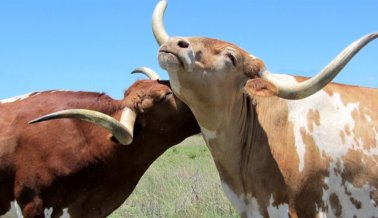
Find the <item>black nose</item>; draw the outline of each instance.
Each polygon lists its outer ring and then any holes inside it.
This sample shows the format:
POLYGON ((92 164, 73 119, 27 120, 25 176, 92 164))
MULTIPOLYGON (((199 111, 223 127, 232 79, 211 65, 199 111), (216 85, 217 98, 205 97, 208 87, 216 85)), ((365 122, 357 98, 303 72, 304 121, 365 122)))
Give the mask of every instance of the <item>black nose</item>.
POLYGON ((179 41, 177 42, 179 43, 177 43, 180 48, 188 48, 189 47, 189 43, 187 41, 181 40, 179 41))

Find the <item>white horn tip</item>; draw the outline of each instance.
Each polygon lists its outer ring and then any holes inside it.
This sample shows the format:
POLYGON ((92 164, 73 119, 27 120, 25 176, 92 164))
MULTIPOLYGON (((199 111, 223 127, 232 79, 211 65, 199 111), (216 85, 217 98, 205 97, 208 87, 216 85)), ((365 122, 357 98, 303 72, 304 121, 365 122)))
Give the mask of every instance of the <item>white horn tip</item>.
POLYGON ((139 67, 135 69, 130 73, 133 74, 138 73, 142 73, 144 74, 152 80, 160 80, 160 76, 153 70, 151 68, 145 67, 139 67))

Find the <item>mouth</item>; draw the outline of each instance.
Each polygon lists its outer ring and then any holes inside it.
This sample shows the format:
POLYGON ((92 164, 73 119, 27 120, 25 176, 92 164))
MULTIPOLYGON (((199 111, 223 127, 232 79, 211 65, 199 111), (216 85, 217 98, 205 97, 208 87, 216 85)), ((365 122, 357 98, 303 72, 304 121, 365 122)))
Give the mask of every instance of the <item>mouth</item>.
POLYGON ((170 51, 166 50, 160 50, 158 55, 159 63, 163 69, 170 70, 166 68, 173 68, 171 67, 178 68, 176 67, 185 68, 185 66, 180 57, 176 54, 170 51), (177 66, 178 65, 180 66, 177 66))

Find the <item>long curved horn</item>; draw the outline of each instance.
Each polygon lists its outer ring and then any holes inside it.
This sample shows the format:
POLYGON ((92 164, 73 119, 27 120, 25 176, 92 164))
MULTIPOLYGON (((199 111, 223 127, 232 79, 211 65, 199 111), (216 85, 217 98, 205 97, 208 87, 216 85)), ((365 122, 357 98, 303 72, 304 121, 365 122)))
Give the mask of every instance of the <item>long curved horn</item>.
POLYGON ((313 94, 321 89, 331 81, 343 68, 353 57, 356 54, 366 45, 371 41, 378 38, 378 32, 373 32, 375 33, 368 34, 362 37, 351 44, 347 47, 328 64, 322 71, 312 78, 302 82, 295 85, 290 85, 283 83, 267 70, 265 69, 260 72, 260 76, 264 79, 274 84, 278 89, 278 96, 282 98, 289 99, 301 99, 309 96, 313 94))
POLYGON ((153 70, 149 68, 145 67, 141 67, 134 69, 131 73, 131 74, 138 73, 142 73, 144 74, 152 80, 160 80, 160 78, 158 74, 153 70))
POLYGON ((133 129, 136 117, 136 113, 130 109, 126 107, 122 113, 120 122, 108 115, 96 111, 84 109, 71 109, 63 110, 46 115, 33 120, 28 123, 32 124, 49 120, 56 119, 69 118, 78 119, 90 122, 98 125, 102 127, 111 132, 114 137, 123 145, 128 145, 132 143, 133 137, 133 129))
POLYGON ((163 21, 164 13, 167 7, 168 2, 166 1, 168 0, 160 0, 156 6, 153 13, 152 18, 152 27, 153 33, 157 42, 159 45, 160 46, 168 40, 169 36, 166 31, 164 25, 163 21))

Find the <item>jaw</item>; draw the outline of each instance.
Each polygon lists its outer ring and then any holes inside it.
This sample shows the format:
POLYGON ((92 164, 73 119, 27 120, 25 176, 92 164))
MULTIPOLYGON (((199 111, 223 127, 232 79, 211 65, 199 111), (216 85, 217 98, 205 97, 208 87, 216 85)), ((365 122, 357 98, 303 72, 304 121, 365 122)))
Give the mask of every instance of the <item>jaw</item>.
POLYGON ((175 94, 177 96, 184 102, 185 102, 183 98, 182 100, 182 89, 181 82, 179 76, 179 70, 173 71, 171 71, 167 70, 167 71, 169 75, 170 82, 172 90, 175 94))

